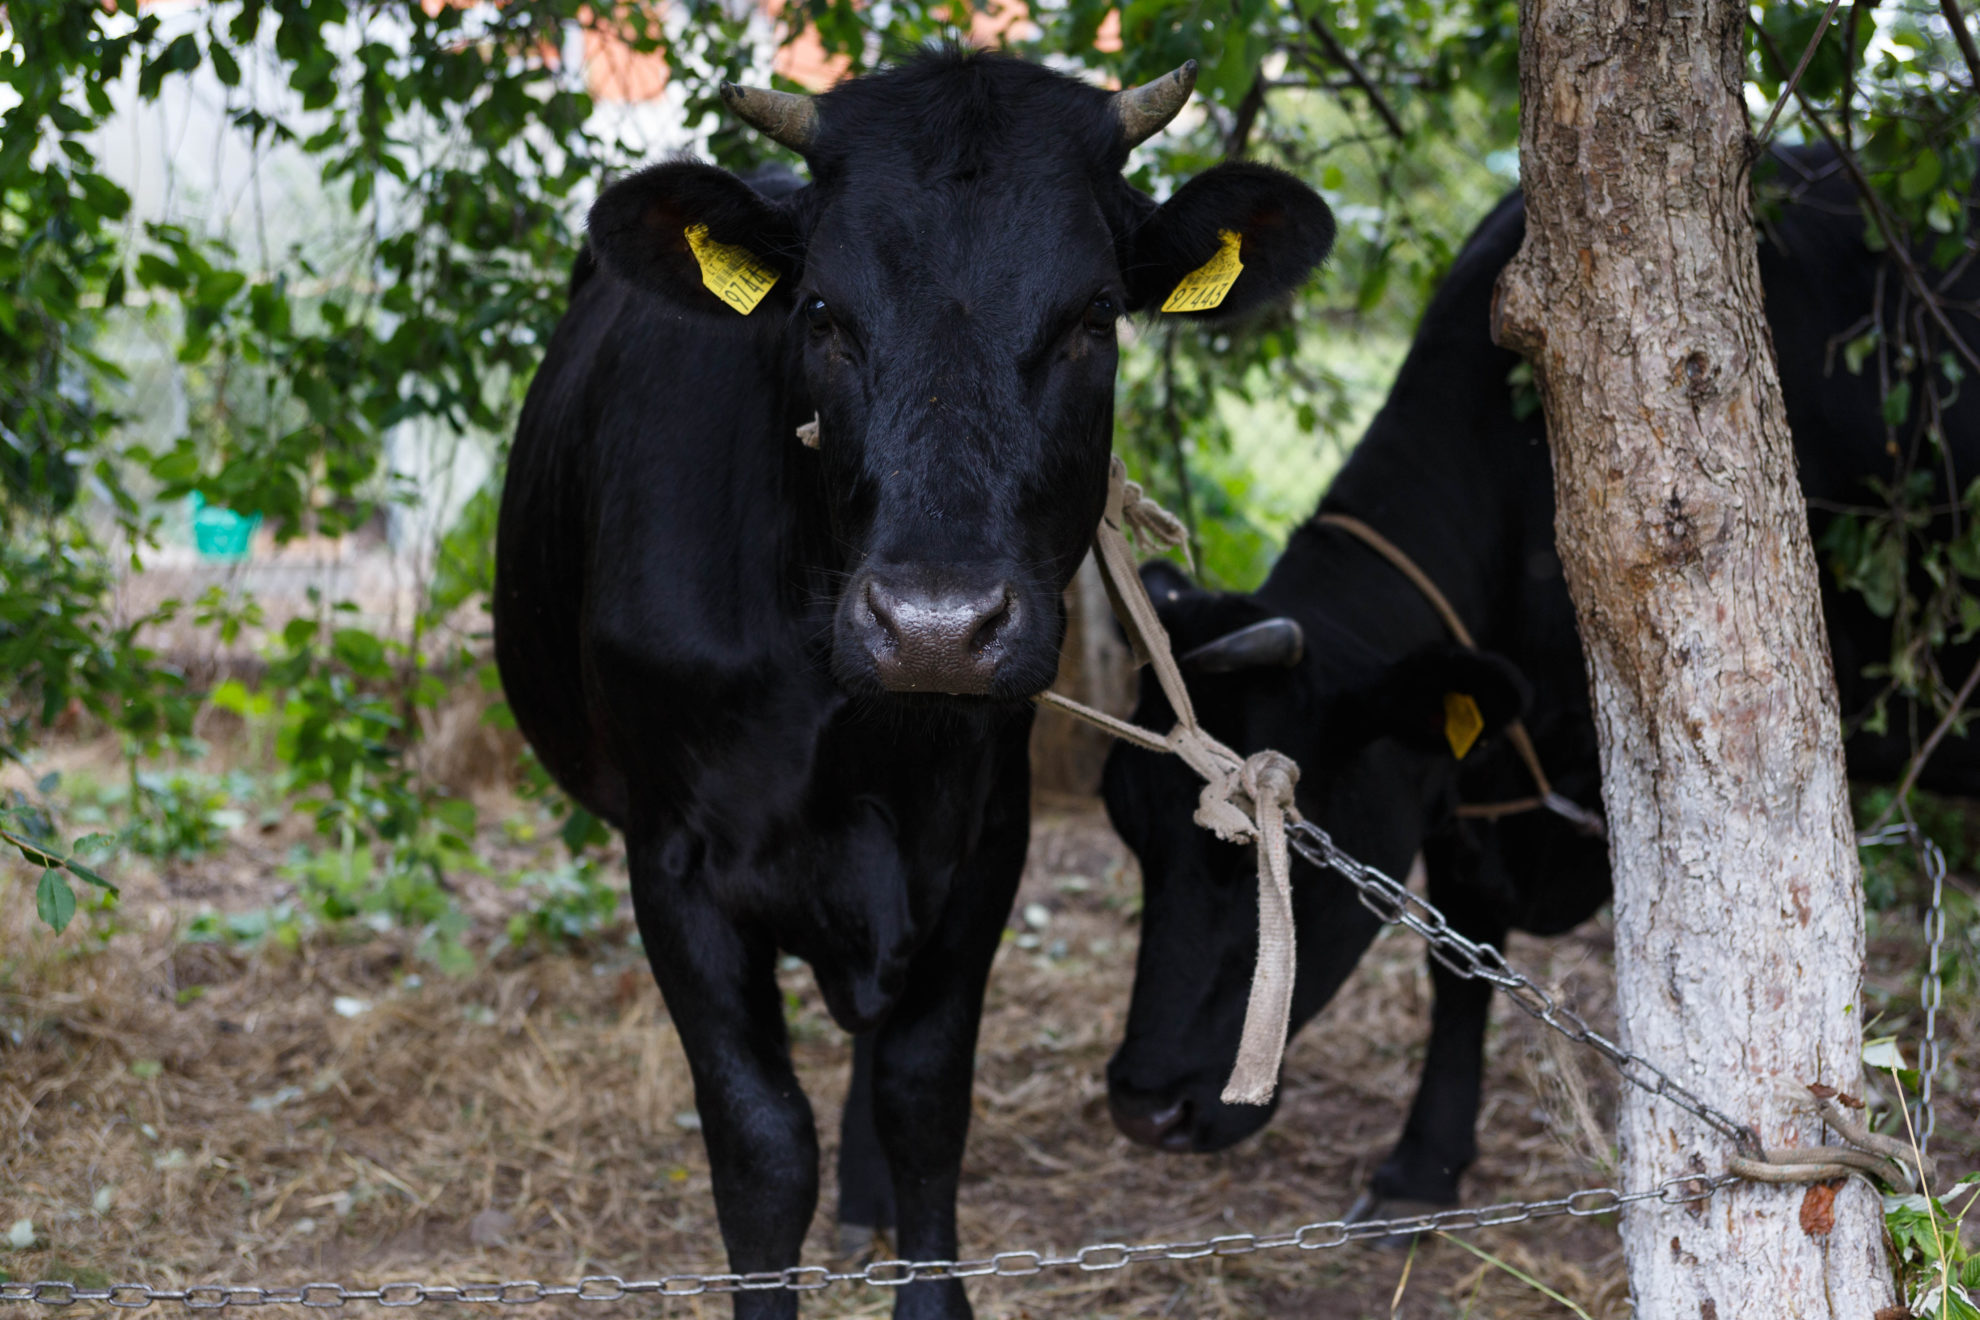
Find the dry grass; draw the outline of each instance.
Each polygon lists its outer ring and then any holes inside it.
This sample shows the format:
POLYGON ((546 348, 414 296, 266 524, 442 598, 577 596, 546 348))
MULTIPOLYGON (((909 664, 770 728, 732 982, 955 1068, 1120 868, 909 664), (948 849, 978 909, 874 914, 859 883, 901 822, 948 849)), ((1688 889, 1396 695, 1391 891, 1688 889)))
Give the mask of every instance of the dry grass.
MULTIPOLYGON (((418 965, 398 934, 349 943, 327 935, 253 954, 179 938, 194 910, 269 903, 276 883, 257 856, 226 856, 185 869, 130 874, 120 932, 104 943, 34 929, 20 867, 0 873, 0 1223, 31 1217, 40 1241, 0 1258, 14 1278, 228 1282, 545 1279, 722 1268, 706 1169, 678 1041, 639 954, 622 933, 575 952, 502 952, 459 980, 418 965)), ((1132 971, 1136 885, 1119 847, 1091 803, 1041 809, 1022 900, 1050 914, 1040 931, 1015 918, 991 986, 961 1209, 966 1252, 1285 1228, 1342 1212, 1399 1128, 1427 1025, 1428 985, 1419 948, 1399 932, 1385 935, 1344 993, 1292 1048, 1282 1113, 1264 1135, 1216 1157, 1172 1157, 1132 1147, 1106 1116, 1101 1068, 1118 1035, 1132 971)), ((981 1315, 1016 1317, 1389 1316, 1404 1256, 1379 1247, 1360 1247, 971 1285, 981 1315)), ((1614 1078, 1502 1006, 1493 1033, 1481 1160, 1467 1183, 1472 1202, 1560 1194, 1607 1178, 1614 1078)), ((1476 1234, 1472 1239, 1602 1318, 1628 1314, 1612 1225, 1555 1220, 1476 1234)), ((1446 1242, 1418 1250, 1397 1316, 1565 1316, 1557 1304, 1446 1242)), ((847 1055, 802 967, 786 972, 800 1073, 815 1103, 829 1167, 847 1055)), ((1569 939, 1516 945, 1515 958, 1558 982, 1599 1023, 1607 1013, 1607 934, 1594 926, 1569 939)), ((885 1293, 838 1288, 806 1302, 807 1315, 884 1316, 885 1293)), ((1972 1166, 1975 1093, 1949 1096, 1944 1147, 1972 1166)), ((491 880, 469 879, 462 898, 491 938, 513 897, 491 880)), ((585 1312, 726 1317, 725 1298, 584 1308, 585 1312)), ((826 1259, 831 1232, 829 1192, 807 1258, 826 1259)), ((1880 977, 1906 954, 1895 934, 1872 950, 1880 977)), ((1970 1008, 1948 1025, 1968 1060, 1977 1028, 1970 1008)))

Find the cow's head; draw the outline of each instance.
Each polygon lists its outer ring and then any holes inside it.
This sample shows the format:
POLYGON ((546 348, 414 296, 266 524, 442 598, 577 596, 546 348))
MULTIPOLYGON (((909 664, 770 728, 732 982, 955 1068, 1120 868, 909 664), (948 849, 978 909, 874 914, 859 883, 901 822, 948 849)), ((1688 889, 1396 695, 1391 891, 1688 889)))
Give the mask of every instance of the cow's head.
MULTIPOLYGON (((1441 642, 1391 660, 1312 613, 1295 623, 1250 596, 1200 592, 1166 564, 1150 564, 1142 574, 1172 640, 1200 720, 1210 732, 1246 754, 1270 746, 1299 762, 1298 807, 1350 854, 1397 877, 1405 874, 1431 820, 1448 807, 1456 772, 1446 696, 1470 697, 1488 734, 1519 716, 1525 686, 1508 662, 1441 642)), ((1191 820, 1201 783, 1177 758, 1118 744, 1107 762, 1103 790, 1113 824, 1141 861, 1144 891, 1137 970, 1124 1040, 1107 1068, 1110 1102, 1117 1126, 1137 1141, 1171 1150, 1212 1152, 1263 1127, 1271 1107, 1225 1105, 1219 1098, 1236 1056, 1257 950, 1256 870, 1252 850, 1221 843, 1191 820)), ((1298 967, 1292 1015, 1295 1030, 1320 1010, 1352 970, 1379 926, 1342 876, 1294 864, 1298 967)), ((1146 671, 1135 722, 1167 731, 1174 715, 1146 671)))
POLYGON ((1205 171, 1158 204, 1121 178, 1129 151, 1179 112, 1194 84, 1194 63, 1143 87, 1111 94, 1018 59, 949 51, 932 54, 812 98, 726 86, 729 109, 807 159, 811 184, 776 201, 708 164, 675 161, 629 177, 605 191, 591 213, 590 240, 606 267, 714 330, 748 318, 792 367, 819 418, 819 466, 842 571, 832 625, 833 672, 849 690, 1026 697, 1053 681, 1064 624, 1060 596, 1087 546, 1105 497, 1120 316, 1155 309, 1236 234, 1243 271, 1216 308, 1188 315, 1238 316, 1295 288, 1330 249, 1334 220, 1318 195, 1288 175, 1258 164, 1228 163, 1205 171), (712 241, 776 278, 767 296, 744 315, 705 287, 703 260, 712 241))

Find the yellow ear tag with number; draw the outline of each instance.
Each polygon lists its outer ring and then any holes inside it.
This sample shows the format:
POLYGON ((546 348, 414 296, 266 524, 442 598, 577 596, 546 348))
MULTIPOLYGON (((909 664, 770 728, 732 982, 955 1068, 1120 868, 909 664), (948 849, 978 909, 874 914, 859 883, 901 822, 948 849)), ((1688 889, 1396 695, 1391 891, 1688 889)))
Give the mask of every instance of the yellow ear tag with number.
POLYGON ((779 278, 778 273, 763 264, 745 248, 721 243, 709 238, 707 226, 695 225, 685 229, 684 234, 701 270, 703 284, 721 300, 740 314, 747 315, 756 308, 779 278))
POLYGON ((1220 247, 1207 263, 1185 277, 1175 288, 1159 309, 1166 313, 1207 311, 1221 305, 1243 269, 1240 254, 1241 237, 1236 231, 1219 230, 1220 247))
POLYGON ((1444 697, 1445 721, 1445 736, 1456 758, 1462 760, 1473 746, 1484 729, 1484 721, 1476 703, 1470 695, 1448 691, 1444 697))

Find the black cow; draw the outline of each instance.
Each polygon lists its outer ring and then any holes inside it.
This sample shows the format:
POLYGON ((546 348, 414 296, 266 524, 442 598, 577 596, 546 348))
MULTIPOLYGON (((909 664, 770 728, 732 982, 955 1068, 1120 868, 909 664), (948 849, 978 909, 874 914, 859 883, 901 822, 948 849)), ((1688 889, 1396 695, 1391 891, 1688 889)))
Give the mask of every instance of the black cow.
MULTIPOLYGON (((1209 730, 1246 753, 1270 745, 1300 762, 1299 807, 1353 855, 1400 878, 1421 851, 1431 899, 1468 938, 1500 945, 1509 929, 1560 934, 1592 915, 1610 894, 1607 845, 1543 811, 1489 820, 1454 818, 1455 802, 1500 803, 1530 796, 1536 787, 1505 739, 1490 740, 1458 764, 1444 735, 1446 692, 1474 694, 1491 729, 1521 710, 1554 787, 1585 807, 1600 808, 1598 749, 1574 615, 1554 548, 1554 494, 1541 414, 1519 415, 1507 377, 1519 360, 1489 337, 1494 284, 1524 237, 1523 205, 1511 196, 1477 230, 1429 307, 1389 399, 1319 507, 1365 521, 1400 546, 1448 596, 1484 651, 1457 648, 1429 604, 1390 563, 1342 528, 1313 521, 1299 529, 1256 595, 1202 593, 1159 564, 1143 573, 1187 670, 1196 709, 1209 730), (1255 626, 1277 616, 1297 622, 1304 650, 1284 644, 1293 629, 1255 626)), ((1107 1070, 1113 1115, 1130 1137, 1168 1150, 1216 1151, 1262 1127, 1269 1109, 1225 1106, 1217 1097, 1234 1059, 1256 947, 1255 877, 1245 854, 1190 824, 1198 784, 1177 761, 1121 745, 1109 758, 1103 787, 1114 824, 1142 861, 1145 895, 1138 972, 1124 1041, 1107 1070)), ((1874 370, 1854 376, 1841 365, 1841 341, 1860 332, 1882 286, 1893 318, 1897 278, 1878 283, 1879 259, 1863 245, 1863 218, 1832 157, 1791 152, 1773 164, 1788 200, 1762 228, 1759 265, 1805 492, 1819 507, 1863 503, 1866 477, 1892 475, 1874 370)), ((1362 1213, 1399 1202, 1454 1203, 1459 1175, 1472 1160, 1490 985, 1457 977, 1433 961, 1434 1011, 1422 1078, 1399 1143, 1375 1171, 1362 1213)), ((1299 962, 1294 1027, 1314 1017, 1350 973, 1378 928, 1341 876, 1302 867, 1294 880, 1299 962)), ((1855 596, 1825 589, 1825 611, 1845 712, 1874 697, 1861 670, 1888 647, 1889 628, 1855 596)), ((1889 736, 1854 735, 1847 744, 1850 773, 1870 780, 1896 777, 1907 754, 1905 713, 1893 710, 1889 736)), ((1980 401, 1969 386, 1945 419, 1956 493, 1980 471, 1980 401)), ((1980 793, 1980 756, 1950 739, 1922 781, 1945 792, 1980 793)), ((1154 683, 1144 681, 1137 723, 1166 731, 1171 712, 1154 683)), ((1952 296, 1972 303, 1980 273, 1970 271, 1952 296)), ((1948 656, 1948 672, 1965 673, 1976 647, 1948 656)), ((1980 343, 1971 315, 1961 315, 1964 337, 1980 343)))
MULTIPOLYGON (((805 156, 812 180, 757 188, 704 163, 670 162, 619 181, 597 200, 566 316, 528 393, 499 514, 496 653, 515 717, 544 763, 574 799, 624 831, 639 931, 691 1066, 730 1267, 763 1272, 796 1264, 818 1193, 813 1115, 792 1073, 775 970, 779 950, 808 960, 833 1018, 857 1037, 840 1175, 842 1223, 895 1226, 901 1256, 951 1258, 981 993, 1027 850, 1029 700, 1053 679, 1064 624, 1059 601, 1104 507, 1120 314, 1154 308, 1237 234, 1243 269, 1216 314, 1235 314, 1287 293, 1325 256, 1334 228, 1324 202, 1289 175, 1248 163, 1209 169, 1159 205, 1120 178, 1129 151, 1182 107, 1195 67, 1113 96, 1026 62, 946 51, 808 98, 725 87, 732 110, 805 156), (709 268, 776 281, 746 313, 705 286, 709 268)), ((969 1315, 959 1282, 902 1288, 897 1316, 969 1315)), ((737 1316, 794 1316, 791 1293, 739 1294, 737 1316)))

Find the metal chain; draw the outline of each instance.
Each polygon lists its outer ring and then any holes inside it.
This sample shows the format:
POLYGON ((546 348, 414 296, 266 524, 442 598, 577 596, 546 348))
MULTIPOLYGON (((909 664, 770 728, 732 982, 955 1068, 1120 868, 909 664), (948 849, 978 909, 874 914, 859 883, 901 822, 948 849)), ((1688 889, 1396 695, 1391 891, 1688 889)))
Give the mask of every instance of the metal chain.
POLYGON ((1922 925, 1927 944, 1927 960, 1921 979, 1920 998, 1925 1020, 1919 1072, 1919 1098, 1913 1109, 1913 1130, 1920 1150, 1926 1149, 1935 1128, 1933 1098, 1935 1077, 1940 1065, 1940 1046, 1935 1032, 1942 996, 1941 951, 1945 930, 1943 897, 1947 868, 1946 856, 1934 840, 1913 822, 1901 822, 1857 838, 1859 848, 1910 842, 1917 849, 1921 866, 1931 886, 1931 898, 1922 925))
MULTIPOLYGON (((1364 864, 1340 849, 1326 832, 1307 820, 1288 824, 1288 843, 1309 863, 1338 872, 1357 889, 1361 903, 1386 923, 1401 925, 1422 937, 1439 963, 1463 978, 1485 980, 1505 991, 1522 1010, 1573 1041, 1591 1047, 1609 1059, 1628 1082, 1678 1105, 1735 1142, 1741 1153, 1756 1158, 1763 1153, 1758 1133, 1682 1086, 1659 1067, 1594 1030, 1575 1010, 1559 1003, 1536 982, 1510 965, 1497 947, 1474 942, 1451 928, 1445 916, 1432 904, 1376 868, 1364 864)), ((1929 951, 1920 994, 1926 1017, 1920 1072, 1920 1098, 1914 1110, 1914 1130, 1922 1150, 1934 1130, 1933 1080, 1941 1060, 1935 1025, 1941 1000, 1940 954, 1944 933, 1943 890, 1947 861, 1937 844, 1914 824, 1898 824, 1856 838, 1859 847, 1913 841, 1933 888, 1924 928, 1929 951)))
POLYGON ((1652 1063, 1594 1030, 1575 1010, 1559 1003, 1531 978, 1511 966, 1497 947, 1472 941, 1453 929, 1438 908, 1379 870, 1360 862, 1342 851, 1325 831, 1307 821, 1288 825, 1288 840, 1293 849, 1313 865, 1336 870, 1357 888, 1361 903, 1386 923, 1401 925, 1424 938, 1438 962, 1460 977, 1484 980, 1502 989, 1525 1012, 1575 1042, 1589 1046, 1608 1059, 1628 1082, 1674 1103, 1733 1141, 1741 1153, 1757 1158, 1764 1152, 1757 1131, 1704 1101, 1652 1063))
POLYGON ((813 1291, 848 1282, 892 1289, 917 1281, 987 1277, 1022 1278, 1062 1268, 1101 1273, 1143 1263, 1241 1256, 1284 1249, 1323 1250, 1370 1238, 1507 1225, 1556 1216, 1591 1217, 1653 1199, 1672 1206, 1700 1203, 1739 1179, 1724 1173, 1716 1177, 1682 1176, 1645 1191, 1623 1193, 1609 1187, 1586 1189, 1556 1199, 1457 1209, 1396 1219, 1315 1222, 1275 1234, 1241 1233, 1188 1241, 1139 1244, 1097 1243, 1062 1256, 1038 1251, 1008 1251, 973 1260, 875 1261, 860 1269, 842 1272, 815 1265, 759 1273, 671 1274, 655 1280, 630 1280, 614 1275, 587 1276, 572 1284, 546 1284, 532 1280, 453 1285, 399 1282, 359 1288, 321 1281, 294 1288, 206 1285, 169 1289, 129 1283, 89 1289, 65 1282, 0 1283, 0 1303, 36 1303, 53 1307, 93 1301, 131 1310, 172 1302, 194 1310, 233 1306, 296 1305, 327 1310, 358 1301, 399 1308, 429 1302, 528 1304, 554 1299, 609 1303, 638 1295, 681 1296, 758 1291, 813 1291))

